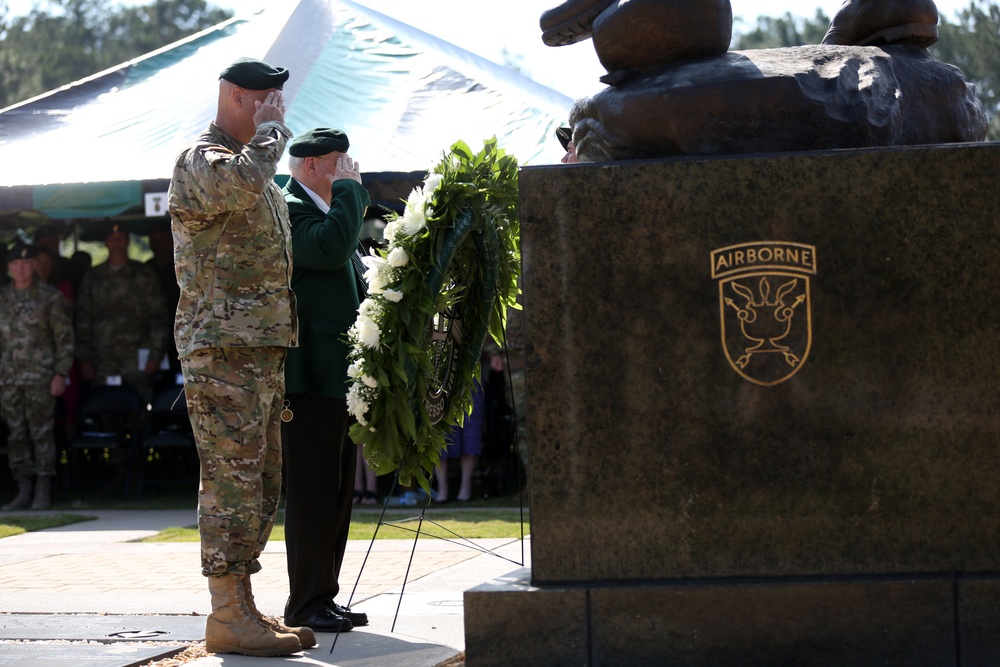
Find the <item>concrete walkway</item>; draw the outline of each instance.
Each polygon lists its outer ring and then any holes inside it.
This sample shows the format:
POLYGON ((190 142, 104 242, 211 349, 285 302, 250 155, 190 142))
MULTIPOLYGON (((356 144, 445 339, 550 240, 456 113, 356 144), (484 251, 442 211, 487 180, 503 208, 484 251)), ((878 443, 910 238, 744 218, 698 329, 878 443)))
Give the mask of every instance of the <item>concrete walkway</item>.
MULTIPOLYGON (((205 579, 200 574, 198 543, 137 543, 167 527, 196 525, 196 511, 158 510, 79 511, 97 520, 0 539, 0 614, 31 615, 89 614, 106 616, 155 615, 170 617, 196 634, 190 639, 203 639, 204 616, 211 610, 205 579)), ((214 655, 186 663, 192 667, 288 664, 430 667, 457 655, 464 649, 463 591, 528 565, 529 543, 506 539, 476 540, 463 544, 421 536, 415 546, 411 536, 404 540, 350 541, 341 577, 342 594, 337 601, 345 605, 353 589, 353 608, 367 613, 371 624, 342 635, 318 634, 320 646, 288 658, 254 658, 231 655, 214 655)), ((256 603, 263 613, 280 617, 288 590, 284 542, 271 541, 261 558, 264 569, 253 578, 256 603)), ((8 625, 16 627, 21 616, 10 616, 8 625)), ((92 629, 99 634, 101 625, 95 617, 92 629)), ((4 641, 13 639, 9 630, 4 641)))

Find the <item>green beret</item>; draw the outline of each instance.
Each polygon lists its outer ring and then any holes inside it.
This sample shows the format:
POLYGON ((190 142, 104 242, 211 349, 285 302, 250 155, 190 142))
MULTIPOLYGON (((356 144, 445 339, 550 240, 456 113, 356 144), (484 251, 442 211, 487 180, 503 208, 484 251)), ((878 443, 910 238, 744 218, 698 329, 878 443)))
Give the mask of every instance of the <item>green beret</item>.
POLYGON ((289 77, 289 72, 286 68, 275 67, 264 61, 250 58, 243 57, 238 59, 221 72, 220 78, 228 81, 242 88, 250 90, 263 90, 276 89, 281 90, 289 77))
POLYGON ((289 155, 296 157, 312 157, 325 155, 332 152, 347 152, 349 148, 349 141, 346 133, 338 129, 326 128, 316 128, 298 135, 289 145, 289 155))
POLYGON ((6 261, 9 262, 21 259, 32 259, 36 257, 38 250, 36 246, 27 244, 22 241, 17 241, 14 245, 9 248, 6 253, 6 261))

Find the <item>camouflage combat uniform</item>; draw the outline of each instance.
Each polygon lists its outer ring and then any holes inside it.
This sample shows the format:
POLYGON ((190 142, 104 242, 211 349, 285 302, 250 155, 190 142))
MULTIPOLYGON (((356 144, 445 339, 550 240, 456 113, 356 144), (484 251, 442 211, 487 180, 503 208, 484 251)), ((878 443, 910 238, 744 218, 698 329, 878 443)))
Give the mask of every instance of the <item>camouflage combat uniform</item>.
POLYGON ((54 411, 56 399, 50 394, 50 383, 56 374, 68 375, 73 359, 73 333, 70 307, 61 293, 47 284, 36 283, 23 290, 15 290, 13 283, 0 288, 0 412, 9 429, 9 466, 14 477, 50 476, 56 473, 56 447, 54 437, 54 411))
POLYGON ((109 376, 119 376, 126 383, 136 388, 147 401, 151 398, 151 378, 139 364, 139 349, 148 349, 151 358, 160 359, 163 353, 163 342, 169 330, 169 318, 165 300, 155 274, 149 267, 131 260, 122 266, 114 267, 107 263, 97 266, 84 275, 76 305, 76 339, 77 357, 80 361, 93 363, 96 369, 96 384, 105 384, 109 376))
POLYGON ((278 505, 281 483, 281 451, 279 414, 284 400, 284 363, 286 348, 298 345, 294 297, 290 287, 292 266, 290 228, 286 204, 279 187, 273 182, 276 166, 291 133, 283 124, 273 121, 261 124, 252 140, 244 146, 213 124, 177 158, 168 196, 175 253, 175 269, 181 292, 175 323, 175 339, 186 383, 185 390, 201 460, 201 486, 199 494, 199 524, 202 548, 202 571, 205 576, 249 573, 258 567, 257 560, 269 536, 278 505))

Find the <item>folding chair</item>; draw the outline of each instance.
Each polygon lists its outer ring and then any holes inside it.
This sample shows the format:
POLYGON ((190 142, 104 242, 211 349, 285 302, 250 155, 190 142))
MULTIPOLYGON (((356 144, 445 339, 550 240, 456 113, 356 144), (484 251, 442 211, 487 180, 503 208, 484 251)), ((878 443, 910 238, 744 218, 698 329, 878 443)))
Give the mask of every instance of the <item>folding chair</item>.
POLYGON ((139 474, 136 500, 140 501, 146 484, 185 484, 199 480, 199 465, 196 446, 188 414, 183 385, 161 388, 154 397, 147 418, 147 432, 141 443, 141 451, 139 459, 139 474), (154 470, 158 476, 151 478, 147 476, 148 470, 154 470))
POLYGON ((127 502, 135 456, 142 436, 142 428, 146 405, 140 396, 131 386, 92 386, 83 390, 79 410, 77 435, 67 444, 67 468, 64 480, 64 492, 68 493, 69 487, 81 484, 106 485, 112 481, 119 468, 119 462, 124 461, 124 481, 123 500, 127 502))

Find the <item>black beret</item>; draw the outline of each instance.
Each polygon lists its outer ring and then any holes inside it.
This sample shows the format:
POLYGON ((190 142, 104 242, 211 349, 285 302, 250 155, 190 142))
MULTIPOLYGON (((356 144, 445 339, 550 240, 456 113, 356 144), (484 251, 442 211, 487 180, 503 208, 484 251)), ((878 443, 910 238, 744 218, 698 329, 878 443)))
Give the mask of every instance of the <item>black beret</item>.
POLYGON ((9 248, 6 253, 6 261, 8 262, 20 259, 32 259, 36 257, 38 250, 36 246, 27 244, 22 241, 17 241, 14 245, 9 248))
POLYGON ((221 72, 220 77, 242 88, 254 90, 282 89, 289 76, 289 71, 285 68, 272 66, 265 61, 243 57, 238 59, 221 72))
POLYGON ((349 148, 349 140, 346 133, 338 129, 328 128, 316 128, 298 135, 289 146, 289 155, 296 157, 312 157, 325 155, 332 152, 347 152, 349 148))
POLYGON ((568 127, 561 127, 556 130, 556 135, 562 146, 564 150, 569 151, 568 144, 572 139, 572 129, 568 127))

